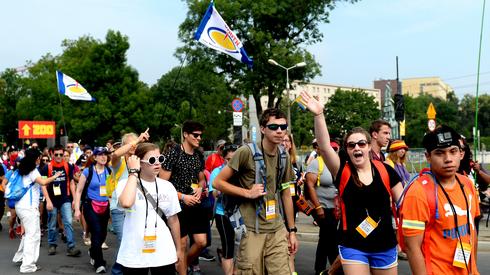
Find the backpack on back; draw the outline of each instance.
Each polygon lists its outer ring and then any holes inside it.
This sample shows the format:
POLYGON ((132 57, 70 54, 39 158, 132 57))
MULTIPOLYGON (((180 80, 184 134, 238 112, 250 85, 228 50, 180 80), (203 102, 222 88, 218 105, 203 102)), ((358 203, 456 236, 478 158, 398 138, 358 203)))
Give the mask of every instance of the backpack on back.
POLYGON ((5 197, 8 201, 8 205, 10 209, 15 207, 15 203, 21 199, 31 188, 34 183, 31 183, 28 187, 24 187, 23 180, 23 176, 19 174, 19 170, 12 171, 11 169, 6 175, 7 180, 8 178, 8 183, 6 187, 5 193, 5 197))

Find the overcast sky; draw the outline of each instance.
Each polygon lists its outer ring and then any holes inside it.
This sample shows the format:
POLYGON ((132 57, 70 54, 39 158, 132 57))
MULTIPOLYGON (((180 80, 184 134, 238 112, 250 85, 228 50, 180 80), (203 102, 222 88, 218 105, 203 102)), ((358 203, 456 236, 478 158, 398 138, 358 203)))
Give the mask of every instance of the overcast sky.
MULTIPOLYGON (((468 93, 475 94, 478 51, 483 0, 381 0, 371 1, 365 0, 355 4, 341 3, 331 14, 330 23, 320 26, 324 36, 323 42, 309 47, 322 67, 322 75, 317 77, 313 82, 364 87, 372 87, 373 80, 382 78, 387 79, 396 77, 395 56, 399 56, 400 78, 439 76, 454 88, 458 96, 468 93)), ((131 47, 128 52, 128 63, 138 70, 141 80, 151 85, 172 68, 179 65, 173 53, 180 44, 178 37, 178 26, 184 20, 187 10, 185 2, 178 0, 147 0, 143 1, 127 0, 51 0, 47 1, 23 0, 0 0, 0 23, 2 27, 0 47, 0 71, 25 65, 27 60, 36 61, 48 52, 56 56, 61 53, 61 40, 74 39, 87 34, 103 41, 108 29, 118 30, 129 37, 131 47)), ((490 20, 487 13, 487 20, 484 25, 484 34, 481 63, 480 93, 490 92, 490 20)))

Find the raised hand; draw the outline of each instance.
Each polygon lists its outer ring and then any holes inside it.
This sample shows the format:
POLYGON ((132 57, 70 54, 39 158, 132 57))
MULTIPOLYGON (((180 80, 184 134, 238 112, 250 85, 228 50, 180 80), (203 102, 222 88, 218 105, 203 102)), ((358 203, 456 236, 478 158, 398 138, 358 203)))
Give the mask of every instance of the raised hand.
POLYGON ((302 98, 302 102, 307 108, 309 110, 315 115, 319 115, 323 113, 324 107, 320 102, 311 96, 305 91, 302 91, 300 94, 302 98))

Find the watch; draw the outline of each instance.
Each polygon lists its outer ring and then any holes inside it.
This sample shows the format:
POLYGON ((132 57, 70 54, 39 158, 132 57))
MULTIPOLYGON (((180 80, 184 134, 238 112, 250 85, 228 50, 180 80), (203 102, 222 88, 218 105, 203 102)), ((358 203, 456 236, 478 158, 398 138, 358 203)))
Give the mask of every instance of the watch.
POLYGON ((137 173, 141 172, 140 171, 140 169, 133 168, 129 168, 131 169, 128 169, 128 174, 137 173))
POLYGON ((296 233, 298 231, 296 226, 292 228, 287 228, 287 230, 289 233, 294 232, 296 233))

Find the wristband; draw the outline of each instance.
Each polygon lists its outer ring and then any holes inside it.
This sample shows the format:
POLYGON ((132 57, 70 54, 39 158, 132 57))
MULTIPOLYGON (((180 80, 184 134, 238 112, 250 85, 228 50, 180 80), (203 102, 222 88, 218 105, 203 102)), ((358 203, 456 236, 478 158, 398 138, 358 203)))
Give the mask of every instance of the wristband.
POLYGON ((133 168, 129 168, 128 171, 129 174, 136 173, 137 175, 140 171, 140 169, 133 168))
POLYGON ((297 227, 295 226, 292 228, 287 228, 287 230, 290 234, 292 232, 296 233, 297 231, 297 227))
POLYGON ((315 206, 315 210, 321 209, 323 207, 320 205, 316 207, 315 206))

